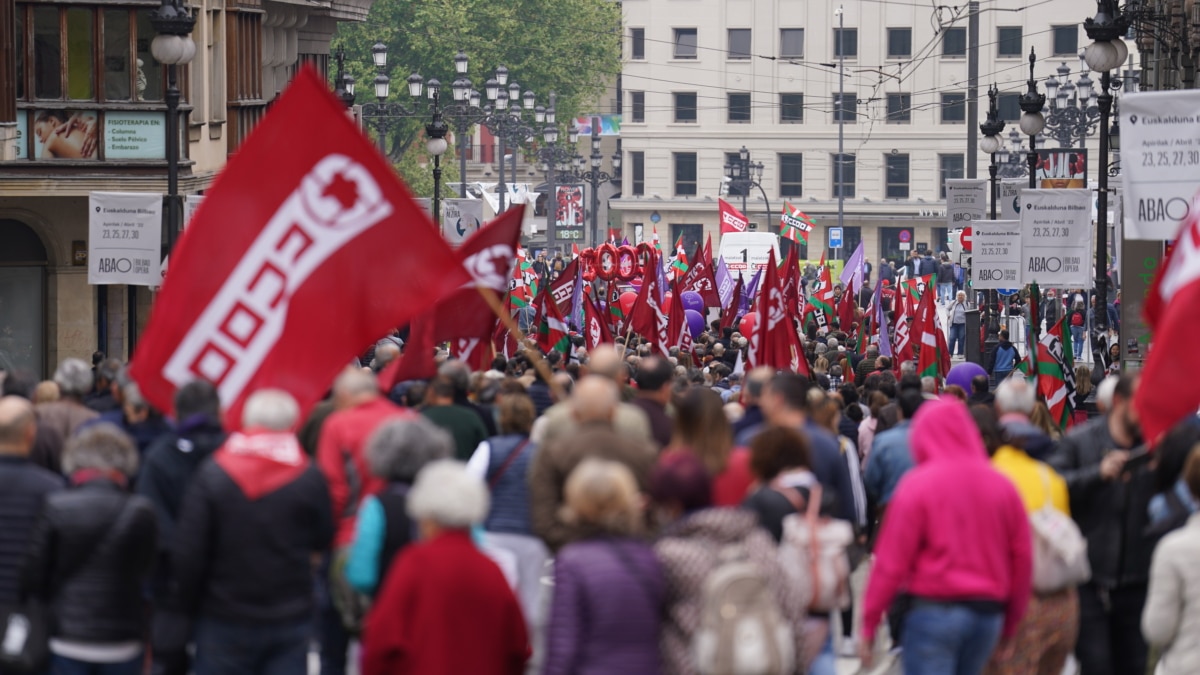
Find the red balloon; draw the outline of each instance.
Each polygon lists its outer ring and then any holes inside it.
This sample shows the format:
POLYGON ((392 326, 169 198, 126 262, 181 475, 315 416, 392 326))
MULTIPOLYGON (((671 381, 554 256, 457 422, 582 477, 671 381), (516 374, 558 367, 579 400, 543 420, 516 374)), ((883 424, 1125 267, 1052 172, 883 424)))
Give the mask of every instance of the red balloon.
POLYGON ((673 303, 674 297, 672 291, 667 291, 664 295, 662 305, 662 309, 664 314, 669 315, 673 303))
POLYGON ((738 326, 739 332, 748 339, 752 335, 757 326, 758 317, 756 312, 749 312, 741 318, 738 326))
POLYGON ((619 303, 622 311, 625 316, 628 317, 632 309, 637 298, 637 294, 631 291, 625 291, 619 297, 619 303))

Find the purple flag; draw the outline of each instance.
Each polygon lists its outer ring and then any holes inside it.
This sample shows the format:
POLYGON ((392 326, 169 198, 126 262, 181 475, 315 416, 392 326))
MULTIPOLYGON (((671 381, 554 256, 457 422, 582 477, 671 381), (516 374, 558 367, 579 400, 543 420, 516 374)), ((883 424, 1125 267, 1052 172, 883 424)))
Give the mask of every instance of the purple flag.
POLYGON ((621 245, 624 246, 629 246, 629 243, 627 237, 623 237, 621 245))
POLYGON ((847 261, 845 266, 841 274, 840 280, 847 292, 853 293, 862 288, 863 278, 864 248, 863 242, 860 241, 855 251, 847 261))
POLYGON ((663 263, 669 264, 670 258, 663 256, 658 260, 657 271, 658 282, 657 287, 659 295, 658 300, 660 304, 664 301, 665 294, 670 287, 665 273, 666 267, 663 263))
POLYGON ((722 308, 728 307, 731 300, 736 281, 731 277, 723 258, 718 258, 715 268, 714 274, 718 293, 722 308))
POLYGON ((874 319, 878 327, 879 333, 879 349, 882 356, 892 357, 893 353, 888 330, 888 322, 881 298, 882 283, 877 283, 872 303, 875 308, 875 315, 874 319))
POLYGON ((740 301, 739 316, 743 315, 750 312, 757 294, 758 287, 761 279, 763 270, 760 267, 756 272, 750 283, 744 289, 740 301))

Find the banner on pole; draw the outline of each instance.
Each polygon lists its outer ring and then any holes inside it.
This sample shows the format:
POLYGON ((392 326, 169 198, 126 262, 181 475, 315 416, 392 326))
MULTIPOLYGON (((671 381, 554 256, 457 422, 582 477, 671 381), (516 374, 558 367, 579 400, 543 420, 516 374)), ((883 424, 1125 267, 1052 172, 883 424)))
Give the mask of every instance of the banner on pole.
POLYGON ((947 211, 947 223, 950 228, 960 228, 968 226, 973 222, 986 218, 988 207, 987 182, 985 179, 946 179, 945 184, 947 211))
POLYGON ((133 193, 93 192, 89 195, 89 231, 88 284, 118 284, 156 286, 161 282, 160 265, 163 219, 163 195, 156 193, 133 193))
POLYGON ((1002 179, 999 184, 999 216, 1001 220, 1020 220, 1020 192, 1029 186, 1026 178, 1002 179))
POLYGON ((585 222, 582 186, 557 186, 556 205, 556 227, 559 239, 582 239, 585 222))
POLYGON ((455 199, 443 199, 442 235, 451 246, 456 248, 479 229, 483 220, 483 200, 471 199, 455 199))
POLYGON ((1126 221, 1124 227, 1125 238, 1139 240, 1175 240, 1183 221, 1188 217, 1193 195, 1200 179, 1200 90, 1188 90, 1130 93, 1121 97, 1120 115, 1121 135, 1121 168, 1126 221))
POLYGON ((972 224, 972 286, 977 289, 994 289, 1017 288, 1022 287, 1021 222, 1016 220, 998 221, 983 220, 972 224))
POLYGON ((1042 189, 1081 189, 1087 187, 1087 151, 1083 148, 1037 148, 1038 162, 1035 174, 1038 187, 1042 189))
POLYGON ((1044 287, 1091 287, 1092 225, 1091 221, 1092 191, 1084 189, 1039 189, 1022 191, 1021 200, 1021 232, 1022 284, 1036 282, 1044 287))

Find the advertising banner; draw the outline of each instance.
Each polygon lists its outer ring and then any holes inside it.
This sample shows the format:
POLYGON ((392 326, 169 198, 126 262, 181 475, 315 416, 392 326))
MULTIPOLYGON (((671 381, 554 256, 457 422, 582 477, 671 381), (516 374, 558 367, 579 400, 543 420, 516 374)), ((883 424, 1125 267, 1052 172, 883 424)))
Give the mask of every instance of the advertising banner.
POLYGON ((998 215, 1001 220, 1020 220, 1020 192, 1028 187, 1028 181, 1024 177, 1015 179, 1004 179, 999 182, 998 189, 998 215))
POLYGON ((566 185, 556 187, 556 235, 558 239, 569 240, 582 240, 585 222, 585 214, 583 206, 583 193, 582 186, 574 185, 566 185))
POLYGON ((946 179, 945 185, 947 208, 947 223, 950 228, 960 228, 971 225, 974 221, 981 220, 987 217, 988 204, 987 183, 986 179, 946 179))
POLYGON ((1082 148, 1037 148, 1038 164, 1035 173, 1038 187, 1042 189, 1087 188, 1087 150, 1082 148))
POLYGON ((1021 196, 1021 231, 1022 285, 1035 282, 1044 287, 1068 287, 1091 288, 1092 225, 1091 221, 1092 191, 1084 189, 1024 190, 1021 196))
POLYGON ((483 220, 483 201, 478 199, 460 199, 455 198, 443 200, 442 235, 452 247, 457 247, 480 228, 483 220))
POLYGON ((163 196, 156 193, 128 193, 92 192, 89 196, 89 233, 88 284, 119 284, 157 286, 161 282, 160 268, 163 196))
POLYGON ((161 159, 166 156, 165 113, 152 112, 107 111, 104 115, 104 156, 105 160, 122 159, 161 159))
POLYGON ((1175 240, 1182 223, 1188 216, 1192 198, 1200 182, 1200 90, 1188 90, 1130 93, 1121 97, 1120 115, 1121 141, 1121 166, 1125 213, 1124 232, 1126 238, 1140 240, 1175 240))
POLYGON ((1018 288, 1022 286, 1021 224, 1018 220, 996 221, 984 220, 975 222, 972 226, 972 271, 973 287, 977 289, 1001 289, 1018 288))
POLYGON ((33 159, 53 159, 94 160, 98 159, 99 136, 100 129, 97 111, 38 110, 26 112, 33 141, 33 159))

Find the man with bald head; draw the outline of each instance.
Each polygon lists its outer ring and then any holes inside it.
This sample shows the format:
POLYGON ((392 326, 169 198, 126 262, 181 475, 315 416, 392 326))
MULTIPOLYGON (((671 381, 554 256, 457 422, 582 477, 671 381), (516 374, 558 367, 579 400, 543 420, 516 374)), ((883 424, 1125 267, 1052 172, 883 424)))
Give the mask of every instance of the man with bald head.
POLYGON ((19 574, 28 547, 29 537, 46 495, 65 487, 62 477, 35 465, 28 459, 37 431, 34 409, 30 402, 17 396, 0 397, 0 531, 3 535, 0 539, 0 606, 13 606, 18 602, 19 574))
POLYGON ((554 441, 543 445, 535 457, 530 472, 531 517, 534 531, 552 550, 557 550, 566 544, 592 534, 587 528, 563 521, 560 513, 563 503, 563 489, 567 478, 575 467, 589 456, 623 463, 632 471, 642 491, 646 493, 649 474, 657 455, 655 448, 645 440, 639 440, 614 431, 614 422, 622 405, 619 401, 619 391, 615 381, 599 375, 587 375, 579 381, 570 400, 561 404, 574 426, 554 441))
MULTIPOLYGON (((638 441, 650 441, 652 437, 649 418, 641 409, 622 400, 622 393, 625 382, 626 367, 620 355, 611 345, 598 345, 590 354, 587 365, 589 376, 615 383, 618 394, 618 401, 609 425, 615 432, 638 441)), ((553 443, 576 428, 578 424, 572 413, 570 401, 562 401, 548 408, 535 424, 532 435, 533 441, 544 447, 553 443)))

